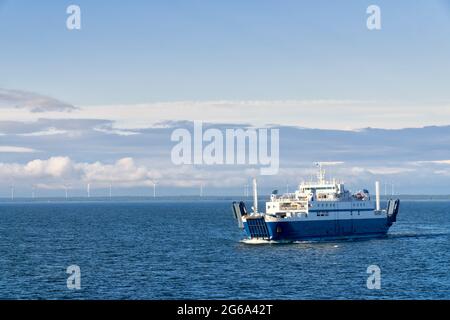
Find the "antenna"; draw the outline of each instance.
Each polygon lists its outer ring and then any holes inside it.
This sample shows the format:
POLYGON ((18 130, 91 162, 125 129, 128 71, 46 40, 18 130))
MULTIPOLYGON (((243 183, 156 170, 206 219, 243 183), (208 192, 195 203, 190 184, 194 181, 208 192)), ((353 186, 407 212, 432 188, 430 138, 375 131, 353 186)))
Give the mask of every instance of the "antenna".
POLYGON ((87 186, 87 197, 90 198, 90 183, 88 183, 87 186))
POLYGON ((244 197, 247 198, 248 198, 249 194, 249 186, 250 185, 246 184, 244 186, 244 197))
POLYGON ((319 185, 320 184, 324 184, 325 182, 325 171, 322 167, 322 163, 318 162, 317 161, 316 165, 319 169, 319 171, 317 175, 319 185))
POLYGON ((201 183, 200 186, 200 197, 203 197, 203 183, 201 183))
POLYGON ((109 198, 111 201, 112 197, 112 183, 110 183, 109 186, 109 198))
POLYGON ((14 201, 14 194, 15 190, 14 189, 14 185, 11 185, 10 189, 11 187, 11 201, 14 201))

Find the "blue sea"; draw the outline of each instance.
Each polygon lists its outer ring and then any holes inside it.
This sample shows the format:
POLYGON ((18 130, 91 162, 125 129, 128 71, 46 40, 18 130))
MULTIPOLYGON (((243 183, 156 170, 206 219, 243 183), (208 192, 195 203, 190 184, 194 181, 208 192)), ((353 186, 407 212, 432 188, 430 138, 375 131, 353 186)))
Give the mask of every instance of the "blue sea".
POLYGON ((230 202, 225 200, 190 200, 114 201, 47 201, 0 203, 0 298, 5 299, 433 299, 450 299, 450 201, 403 201, 397 223, 392 227, 388 236, 380 239, 284 244, 270 244, 252 245, 240 242, 243 236, 232 216, 230 202), (371 290, 366 287, 368 265, 378 265, 381 270, 381 290, 371 290), (81 290, 68 290, 66 268, 71 265, 79 265, 81 273, 81 290))

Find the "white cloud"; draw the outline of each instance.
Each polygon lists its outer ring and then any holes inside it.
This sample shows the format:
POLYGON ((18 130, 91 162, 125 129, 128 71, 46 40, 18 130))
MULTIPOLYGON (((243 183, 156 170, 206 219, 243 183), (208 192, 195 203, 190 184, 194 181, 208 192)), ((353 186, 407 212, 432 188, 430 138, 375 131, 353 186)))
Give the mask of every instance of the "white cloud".
POLYGON ((50 128, 47 130, 43 131, 39 131, 28 133, 18 134, 21 136, 37 137, 42 136, 48 136, 55 135, 68 134, 69 132, 65 130, 62 130, 54 128, 50 128))
POLYGON ((320 162, 321 165, 326 166, 336 166, 344 164, 344 162, 342 161, 329 161, 325 162, 320 162))
POLYGON ((31 148, 12 146, 0 146, 0 153, 33 153, 38 151, 36 150, 31 148))
POLYGON ((450 160, 435 160, 431 161, 418 161, 415 163, 420 164, 425 164, 429 163, 436 164, 441 164, 450 165, 450 160))
POLYGON ((41 160, 39 159, 33 160, 23 165, 16 163, 0 163, 0 177, 11 179, 21 179, 38 178, 40 179, 69 177, 72 173, 72 161, 67 157, 53 157, 46 160, 41 160))
POLYGON ((18 180, 39 183, 48 187, 60 188, 63 181, 75 185, 79 185, 87 183, 96 183, 99 185, 106 185, 113 182, 116 186, 128 187, 132 186, 151 185, 151 180, 161 177, 160 171, 137 165, 132 158, 124 158, 119 160, 113 164, 104 164, 100 162, 88 163, 72 161, 69 157, 52 157, 46 160, 38 159, 32 160, 25 164, 13 163, 0 163, 0 177, 4 180, 18 180))
POLYGON ((373 168, 368 168, 367 171, 375 175, 392 175, 406 173, 413 172, 417 170, 413 168, 399 167, 375 167, 373 168))
POLYGON ((417 170, 416 168, 406 167, 407 166, 402 167, 398 167, 394 166, 390 167, 385 166, 381 166, 379 167, 352 167, 351 170, 352 174, 357 175, 365 174, 376 175, 393 175, 405 173, 413 172, 417 170))
POLYGON ((53 157, 47 160, 41 160, 39 159, 28 162, 24 167, 24 171, 23 171, 25 175, 30 175, 34 177, 39 177, 46 176, 50 177, 59 178, 69 175, 73 169, 73 165, 71 160, 67 157, 53 157))
POLYGON ((202 120, 206 122, 221 124, 227 123, 238 124, 248 124, 256 126, 275 125, 281 125, 325 129, 335 129, 354 130, 367 127, 388 128, 421 127, 425 125, 449 125, 450 111, 450 105, 442 106, 417 106, 388 103, 378 103, 371 101, 334 100, 288 100, 286 101, 205 101, 201 102, 191 101, 139 104, 135 105, 87 106, 68 116, 88 118, 103 118, 107 115, 107 119, 115 121, 115 128, 122 129, 134 129, 152 127, 167 121, 187 121, 202 120), (430 118, 430 113, 439 115, 430 118))
POLYGON ((228 187, 238 185, 243 185, 247 178, 241 174, 212 170, 208 167, 202 169, 198 169, 188 166, 155 167, 150 165, 140 165, 132 158, 122 158, 112 164, 105 164, 101 162, 76 162, 67 157, 52 157, 46 160, 36 159, 24 164, 14 163, 0 163, 0 180, 20 182, 30 185, 40 185, 48 189, 59 189, 66 184, 83 189, 87 183, 97 187, 105 187, 112 183, 116 187, 125 187, 152 186, 154 181, 159 185, 184 188, 205 185, 217 187, 228 187))
POLYGON ((450 171, 446 170, 436 170, 432 172, 437 175, 442 175, 446 176, 450 175, 450 171))
MULTIPOLYGON (((42 189, 62 190, 67 185, 70 189, 85 190, 88 183, 94 188, 107 188, 111 183, 114 189, 140 187, 152 188, 154 180, 160 186, 173 188, 173 192, 177 195, 177 188, 199 188, 201 184, 206 188, 213 188, 217 190, 223 190, 230 188, 241 194, 245 185, 250 183, 250 178, 258 175, 258 169, 238 166, 217 170, 212 166, 158 166, 150 162, 137 161, 129 157, 120 159, 113 163, 93 162, 77 162, 67 157, 53 157, 46 159, 36 159, 23 164, 19 163, 0 163, 0 180, 15 184, 20 190, 20 186, 28 188, 32 185, 42 189)), ((403 168, 399 162, 390 167, 340 165, 328 170, 326 178, 330 180, 335 178, 346 183, 348 188, 352 190, 363 187, 372 188, 374 180, 378 180, 383 183, 395 181, 397 189, 402 185, 408 186, 413 171, 418 184, 429 183, 431 177, 436 184, 439 179, 439 185, 448 184, 449 170, 436 170, 425 165, 421 168, 410 166, 405 162, 403 168)), ((298 167, 285 167, 280 169, 279 176, 260 176, 258 179, 262 194, 270 189, 277 189, 284 190, 287 183, 291 191, 302 181, 307 181, 311 178, 315 179, 316 169, 312 164, 308 165, 304 164, 298 167)))
POLYGON ((99 162, 91 163, 79 163, 75 165, 76 169, 82 172, 82 179, 87 182, 110 183, 110 182, 127 184, 132 183, 140 184, 143 183, 149 183, 151 175, 151 171, 145 167, 136 165, 134 159, 128 157, 119 160, 115 163, 110 165, 99 162))
POLYGON ((112 134, 122 136, 129 136, 141 134, 138 132, 127 130, 114 129, 102 128, 94 128, 94 132, 95 131, 108 134, 112 134))
MULTIPOLYGON (((368 127, 377 128, 390 128, 421 127, 431 125, 448 125, 450 116, 450 104, 431 104, 427 105, 409 104, 398 102, 384 102, 349 100, 291 100, 269 101, 184 101, 148 103, 129 105, 117 105, 87 106, 64 113, 59 112, 50 108, 45 111, 45 118, 50 119, 99 119, 110 120, 114 122, 114 126, 109 133, 120 134, 132 134, 132 129, 159 127, 167 121, 188 121, 201 120, 205 122, 220 124, 248 124, 256 126, 275 125, 305 127, 309 128, 355 130, 368 127)), ((0 108, 0 118, 4 120, 17 121, 36 121, 40 116, 27 109, 0 108)))
POLYGON ((69 112, 77 109, 75 107, 67 103, 62 102, 56 99, 46 96, 30 92, 18 90, 0 89, 0 108, 20 109, 24 109, 29 111, 33 113, 51 112, 69 112))

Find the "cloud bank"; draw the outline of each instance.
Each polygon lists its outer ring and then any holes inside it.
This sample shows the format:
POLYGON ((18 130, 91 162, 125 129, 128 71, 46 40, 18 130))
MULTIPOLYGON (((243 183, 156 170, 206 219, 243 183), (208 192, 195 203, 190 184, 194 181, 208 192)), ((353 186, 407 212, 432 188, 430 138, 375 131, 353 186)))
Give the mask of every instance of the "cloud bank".
MULTIPOLYGON (((176 194, 181 188, 197 188, 201 185, 216 188, 216 194, 239 193, 250 177, 257 175, 260 168, 249 166, 175 166, 171 161, 171 150, 174 145, 170 138, 172 131, 178 128, 192 129, 192 120, 202 120, 205 128, 214 128, 219 130, 266 126, 275 127, 280 130, 280 170, 278 176, 262 177, 261 186, 269 190, 276 187, 283 189, 286 184, 294 185, 315 175, 314 162, 325 162, 330 175, 342 179, 355 188, 371 185, 375 179, 396 184, 396 191, 406 193, 450 193, 450 125, 450 107, 444 103, 426 106, 382 104, 372 101, 341 100, 281 101, 236 101, 170 102, 133 105, 99 106, 76 108, 54 99, 20 91, 2 90, 0 104, 0 179, 24 186, 39 184, 48 189, 57 189, 66 184, 83 189, 88 182, 102 188, 111 184, 123 188, 146 188, 157 181, 159 185, 174 189, 176 194), (427 123, 443 125, 422 126, 427 123)), ((0 196, 7 194, 4 183, 0 190, 0 196)))
POLYGON ((450 116, 450 102, 439 102, 423 104, 394 101, 335 100, 331 99, 305 100, 259 100, 237 101, 230 100, 158 102, 126 105, 102 105, 75 107, 55 99, 27 92, 0 89, 0 120, 5 121, 11 121, 36 122, 43 118, 50 120, 74 120, 79 119, 95 121, 102 120, 111 122, 110 132, 118 134, 133 134, 133 129, 158 128, 169 122, 175 122, 201 120, 208 123, 260 126, 287 126, 322 129, 355 130, 370 127, 374 128, 395 129, 410 127, 420 127, 434 125, 448 125, 450 116))
POLYGON ((24 109, 32 113, 55 112, 68 112, 73 111, 78 109, 72 105, 65 103, 53 98, 35 93, 18 90, 9 90, 0 88, 0 108, 9 109, 24 109))

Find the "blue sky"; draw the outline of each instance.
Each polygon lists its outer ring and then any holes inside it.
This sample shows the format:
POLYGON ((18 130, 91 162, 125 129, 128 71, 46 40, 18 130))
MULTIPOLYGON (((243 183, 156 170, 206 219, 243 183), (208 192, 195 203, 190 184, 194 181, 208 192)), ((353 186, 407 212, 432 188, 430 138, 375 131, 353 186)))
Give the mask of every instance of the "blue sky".
POLYGON ((356 188, 371 185, 375 179, 395 183, 398 193, 450 193, 450 140, 446 139, 450 131, 450 1, 439 0, 429 1, 270 1, 258 0, 236 1, 42 1, 0 0, 0 179, 7 182, 0 185, 0 197, 9 194, 9 184, 17 184, 18 194, 29 195, 32 184, 41 184, 43 194, 59 195, 62 183, 70 183, 80 195, 88 180, 105 192, 104 174, 115 175, 120 194, 147 194, 150 178, 161 180, 161 192, 197 195, 199 185, 204 184, 212 194, 237 194, 255 171, 251 168, 195 167, 175 168, 170 161, 170 132, 178 127, 190 127, 189 121, 201 120, 217 128, 271 125, 280 129, 280 175, 263 179, 262 183, 268 191, 289 181, 292 186, 310 174, 315 161, 339 162, 331 171, 356 188), (66 27, 66 7, 74 3, 81 7, 81 31, 69 31, 66 27), (373 3, 381 7, 381 31, 369 31, 366 27, 366 8, 373 3))
POLYGON ((136 103, 159 101, 237 99, 342 99, 430 101, 449 100, 450 96, 446 80, 450 70, 450 8, 447 1, 299 1, 133 1, 125 3, 117 1, 18 1, 4 1, 0 13, 0 38, 4 47, 0 53, 1 87, 27 90, 53 96, 77 105, 136 103), (72 3, 80 5, 82 12, 82 31, 68 31, 65 27, 65 8, 72 3), (379 4, 382 11, 382 31, 371 32, 366 29, 366 7, 373 3, 379 4))

